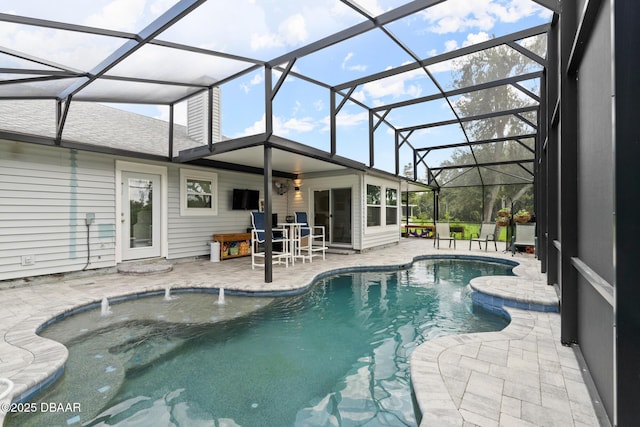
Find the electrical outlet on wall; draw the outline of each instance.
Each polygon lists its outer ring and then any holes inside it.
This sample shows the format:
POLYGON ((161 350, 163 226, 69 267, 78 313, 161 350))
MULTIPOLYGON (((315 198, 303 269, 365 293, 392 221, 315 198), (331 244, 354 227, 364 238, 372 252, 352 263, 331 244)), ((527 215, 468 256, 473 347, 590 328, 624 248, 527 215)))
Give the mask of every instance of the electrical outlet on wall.
POLYGON ((95 219, 95 213, 87 213, 85 219, 85 221, 86 225, 90 225, 94 223, 95 219))
POLYGON ((35 260, 35 255, 23 255, 21 258, 21 265, 23 266, 27 266, 34 265, 36 261, 35 260))

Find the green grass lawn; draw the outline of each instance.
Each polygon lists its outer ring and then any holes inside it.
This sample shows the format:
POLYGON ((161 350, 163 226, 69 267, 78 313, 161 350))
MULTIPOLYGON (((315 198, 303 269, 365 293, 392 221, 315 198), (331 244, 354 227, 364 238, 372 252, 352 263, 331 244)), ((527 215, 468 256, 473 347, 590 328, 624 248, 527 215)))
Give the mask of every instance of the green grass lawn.
MULTIPOLYGON (((462 226, 464 229, 462 236, 462 240, 469 240, 473 233, 473 237, 477 237, 481 227, 481 223, 455 222, 451 222, 449 226, 454 227, 462 226)), ((507 231, 507 227, 499 227, 497 239, 499 241, 506 241, 507 231)), ((432 221, 411 220, 410 223, 412 225, 433 225, 432 221)), ((401 226, 401 232, 405 234, 405 228, 403 223, 401 226)), ((412 230, 420 233, 424 230, 418 229, 412 230)), ((461 234, 457 233, 456 235, 459 239, 460 235, 461 234)))

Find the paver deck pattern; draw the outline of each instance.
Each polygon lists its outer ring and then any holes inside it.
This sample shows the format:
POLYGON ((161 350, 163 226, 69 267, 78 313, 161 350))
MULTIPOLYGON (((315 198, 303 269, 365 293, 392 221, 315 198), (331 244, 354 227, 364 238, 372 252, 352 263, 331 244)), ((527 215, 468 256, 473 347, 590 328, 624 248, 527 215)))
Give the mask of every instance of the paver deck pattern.
MULTIPOLYGON (((331 271, 370 266, 407 266, 418 256, 441 255, 464 255, 487 256, 515 260, 521 264, 514 269, 517 276, 475 278, 471 287, 486 294, 503 298, 547 304, 557 304, 558 298, 553 287, 547 286, 545 276, 539 272, 539 262, 531 255, 465 249, 465 244, 458 245, 458 249, 434 249, 431 239, 408 238, 395 245, 351 255, 327 254, 326 260, 317 258, 311 263, 297 263, 289 268, 274 266, 272 283, 264 283, 264 270, 251 270, 250 258, 240 258, 213 263, 208 260, 175 263, 171 271, 150 275, 107 274, 41 278, 26 286, 0 289, 0 378, 9 378, 14 384, 14 389, 1 403, 6 403, 23 395, 55 374, 65 362, 68 352, 63 345, 37 336, 35 332, 39 326, 62 313, 107 298, 172 288, 224 288, 229 292, 293 291, 309 287, 318 275, 331 271)), ((598 426, 599 422, 574 351, 559 342, 560 314, 507 308, 512 321, 503 331, 442 337, 422 344, 411 355, 411 379, 422 416, 421 426, 598 426)), ((5 417, 0 412, 0 425, 5 417)), ((0 396, 4 390, 0 382, 0 396)))

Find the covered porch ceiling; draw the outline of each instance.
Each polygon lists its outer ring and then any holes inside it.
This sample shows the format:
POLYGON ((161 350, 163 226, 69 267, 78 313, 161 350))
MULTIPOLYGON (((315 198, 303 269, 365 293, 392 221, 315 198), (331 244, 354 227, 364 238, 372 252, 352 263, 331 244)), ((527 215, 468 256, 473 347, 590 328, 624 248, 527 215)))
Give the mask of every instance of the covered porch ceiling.
MULTIPOLYGON (((551 18, 560 11, 558 0, 488 1, 506 23, 516 8, 531 10, 537 18, 506 26, 490 36, 480 37, 469 28, 465 43, 445 43, 436 26, 452 20, 459 33, 466 30, 457 13, 469 2, 454 0, 336 0, 295 2, 186 0, 135 2, 140 8, 124 8, 125 2, 106 0, 95 2, 64 0, 55 3, 45 1, 11 2, 0 8, 0 114, 3 103, 51 100, 55 118, 49 130, 39 131, 28 123, 20 129, 0 124, 0 138, 148 157, 149 149, 130 144, 121 147, 85 141, 71 132, 70 115, 76 104, 103 103, 165 106, 169 110, 165 146, 154 156, 177 163, 207 163, 258 171, 265 169, 265 148, 272 150, 270 169, 279 176, 337 172, 350 169, 386 174, 432 187, 532 183, 539 110, 543 99, 540 83, 546 64, 545 53, 530 49, 525 41, 545 36, 551 18), (257 75, 263 119, 261 131, 214 140, 211 134, 205 143, 177 143, 175 109, 189 98, 219 88, 236 86, 257 75), (291 136, 276 123, 274 110, 294 81, 325 93, 328 107, 325 124, 326 144, 313 143, 310 133, 291 136), (521 56, 524 65, 517 74, 513 70, 462 86, 451 78, 457 62, 504 46, 521 56), (508 109, 487 103, 483 110, 471 114, 460 107, 465 97, 503 87, 520 93, 522 106, 508 109), (475 141, 469 126, 509 118, 523 124, 516 132, 475 141), (356 110, 362 113, 367 130, 356 137, 340 134, 345 120, 353 117, 356 110), (483 158, 481 147, 513 145, 508 157, 483 158), (415 21, 426 22, 420 31, 432 31, 430 38, 420 38, 415 21), (373 96, 374 89, 387 90, 401 83, 411 86, 373 96), (410 173, 403 169, 407 163, 412 165, 410 173), (357 140, 360 148, 348 149, 357 140), (347 62, 357 57, 359 64, 347 62)), ((224 124, 228 110, 223 99, 222 119, 224 124)), ((243 105, 232 114, 243 114, 243 105)), ((488 18, 477 12, 475 18, 488 18)))

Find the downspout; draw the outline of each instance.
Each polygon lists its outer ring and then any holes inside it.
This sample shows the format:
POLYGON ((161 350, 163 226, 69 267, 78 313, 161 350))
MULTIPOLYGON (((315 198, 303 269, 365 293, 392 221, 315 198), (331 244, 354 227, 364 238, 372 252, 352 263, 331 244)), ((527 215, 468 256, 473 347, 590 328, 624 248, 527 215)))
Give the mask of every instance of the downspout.
POLYGON ((87 229, 87 258, 85 266, 82 268, 82 272, 86 270, 90 263, 90 227, 93 222, 94 222, 95 218, 95 214, 93 213, 87 213, 85 218, 85 222, 87 229))
POLYGON ((86 263, 82 269, 82 271, 85 271, 90 263, 90 224, 87 217, 86 225, 87 231, 87 256, 86 263))

